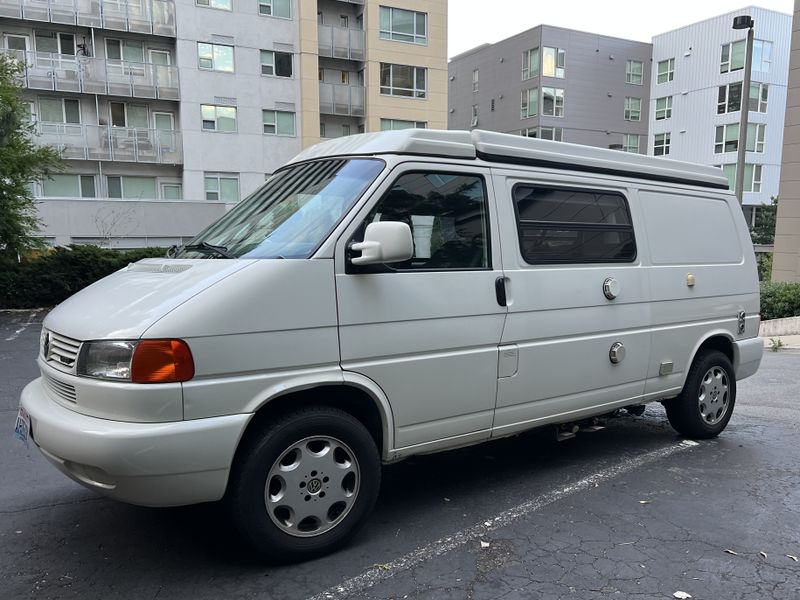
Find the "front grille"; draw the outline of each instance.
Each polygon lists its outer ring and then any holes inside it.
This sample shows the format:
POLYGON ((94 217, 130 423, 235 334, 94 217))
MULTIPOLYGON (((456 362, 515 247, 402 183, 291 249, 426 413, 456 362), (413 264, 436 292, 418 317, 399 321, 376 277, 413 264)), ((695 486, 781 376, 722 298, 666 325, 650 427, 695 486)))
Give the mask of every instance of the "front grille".
POLYGON ((76 362, 81 342, 56 333, 49 330, 44 337, 43 344, 43 355, 48 364, 59 370, 67 372, 74 372, 75 362, 76 362))
POLYGON ((43 374, 43 381, 48 390, 57 397, 72 403, 76 403, 77 401, 76 389, 70 384, 58 380, 46 374, 43 374))

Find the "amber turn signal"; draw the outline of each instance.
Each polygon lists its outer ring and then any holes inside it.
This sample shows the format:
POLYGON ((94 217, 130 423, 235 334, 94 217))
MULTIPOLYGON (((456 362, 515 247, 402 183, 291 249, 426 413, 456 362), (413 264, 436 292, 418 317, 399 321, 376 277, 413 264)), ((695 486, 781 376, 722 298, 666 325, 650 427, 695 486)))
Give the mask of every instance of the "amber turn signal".
POLYGON ((190 380, 194 375, 194 364, 190 349, 183 340, 142 340, 137 345, 133 355, 131 366, 131 381, 135 383, 156 383, 179 382, 190 380))

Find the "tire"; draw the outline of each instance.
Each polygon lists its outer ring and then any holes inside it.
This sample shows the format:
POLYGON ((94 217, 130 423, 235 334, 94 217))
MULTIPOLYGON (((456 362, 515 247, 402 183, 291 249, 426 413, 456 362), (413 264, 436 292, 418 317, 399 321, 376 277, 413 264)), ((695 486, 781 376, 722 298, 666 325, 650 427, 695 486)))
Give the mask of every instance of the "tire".
POLYGON ((736 382, 734 370, 728 357, 718 350, 702 350, 696 357, 689 371, 684 387, 679 395, 665 403, 668 420, 673 428, 679 433, 687 437, 697 439, 708 439, 718 436, 726 427, 732 415, 736 396, 736 382))
POLYGON ((271 562, 299 562, 331 552, 348 542, 364 524, 376 501, 380 485, 381 463, 376 443, 363 424, 348 413, 329 407, 310 407, 297 410, 283 416, 243 442, 234 462, 225 499, 231 517, 240 534, 258 553, 271 562))

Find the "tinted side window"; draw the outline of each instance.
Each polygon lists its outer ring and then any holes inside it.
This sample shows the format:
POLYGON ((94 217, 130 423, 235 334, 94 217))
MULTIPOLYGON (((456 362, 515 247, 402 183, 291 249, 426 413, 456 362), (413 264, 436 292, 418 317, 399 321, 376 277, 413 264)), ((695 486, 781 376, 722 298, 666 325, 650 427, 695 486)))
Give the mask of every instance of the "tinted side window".
POLYGON ((429 172, 413 172, 400 176, 366 219, 358 237, 363 239, 363 230, 367 224, 377 221, 399 221, 407 223, 411 227, 415 249, 414 256, 408 261, 389 265, 392 269, 399 270, 485 269, 490 267, 489 252, 489 235, 485 188, 483 178, 479 176, 429 172))
POLYGON ((636 259, 636 248, 632 223, 625 198, 620 194, 588 190, 561 189, 522 184, 514 187, 513 194, 516 210, 521 253, 525 261, 531 264, 617 262, 630 262, 636 259))

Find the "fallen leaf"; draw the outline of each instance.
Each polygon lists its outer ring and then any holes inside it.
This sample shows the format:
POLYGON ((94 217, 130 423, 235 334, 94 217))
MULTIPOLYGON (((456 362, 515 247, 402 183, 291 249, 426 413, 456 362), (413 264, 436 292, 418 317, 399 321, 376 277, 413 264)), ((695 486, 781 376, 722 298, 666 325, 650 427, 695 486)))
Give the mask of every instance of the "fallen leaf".
POLYGON ((690 599, 693 597, 691 595, 685 592, 681 591, 677 591, 673 593, 673 597, 683 600, 690 599))
POLYGON ((789 558, 795 562, 798 562, 798 557, 793 555, 785 555, 789 558))
POLYGON ((767 554, 765 552, 761 551, 760 550, 759 554, 762 558, 766 560, 767 558, 767 554))
POLYGON ((446 497, 444 497, 444 501, 446 502, 450 502, 450 499, 446 497))
POLYGON ((485 541, 480 541, 480 547, 482 548, 486 548, 490 547, 490 543, 485 541))
POLYGON ((640 504, 644 505, 649 504, 652 502, 648 500, 640 500, 639 503, 640 504))
POLYGON ((737 556, 739 555, 737 552, 729 549, 724 549, 723 551, 726 553, 737 556))

